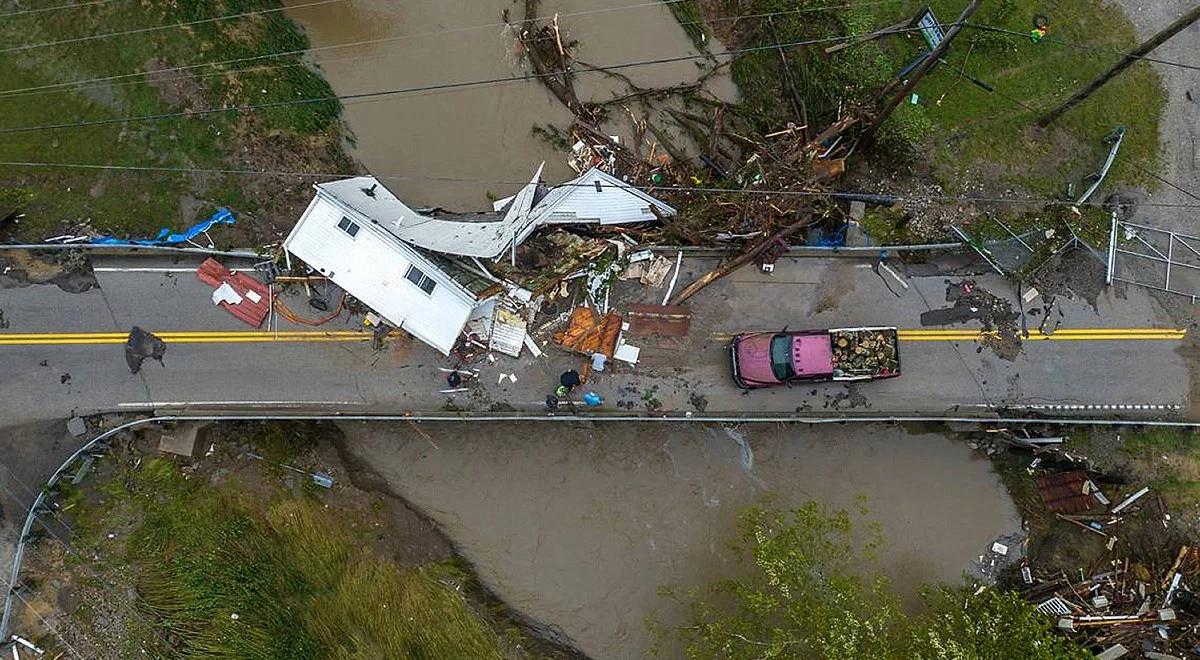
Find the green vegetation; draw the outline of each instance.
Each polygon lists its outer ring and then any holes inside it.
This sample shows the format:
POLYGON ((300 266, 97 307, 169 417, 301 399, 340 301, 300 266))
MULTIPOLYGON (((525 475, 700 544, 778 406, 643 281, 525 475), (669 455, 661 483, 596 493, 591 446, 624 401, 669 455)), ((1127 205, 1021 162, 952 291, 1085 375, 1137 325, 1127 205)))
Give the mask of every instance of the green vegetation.
POLYGON ((678 630, 690 658, 871 658, 876 659, 939 658, 1005 660, 1061 660, 1092 657, 1090 653, 1052 632, 1053 620, 1038 613, 1015 593, 986 590, 976 595, 967 590, 948 587, 927 588, 923 593, 925 612, 912 618, 905 614, 894 591, 884 578, 862 576, 872 563, 871 551, 879 541, 877 534, 866 545, 855 544, 852 520, 846 512, 830 512, 813 503, 785 512, 750 509, 742 515, 739 538, 732 547, 745 573, 687 595, 692 619, 678 630))
MULTIPOLYGON (((124 3, 85 3, 80 6, 6 16, 0 28, 5 47, 0 54, 0 129, 111 120, 123 117, 192 112, 332 95, 329 85, 301 61, 300 54, 262 59, 262 55, 303 50, 309 43, 299 27, 279 12, 72 42, 86 37, 280 8, 279 0, 177 0, 137 5, 134 10, 124 3)), ((10 133, 0 140, 0 161, 213 169, 343 169, 349 164, 341 151, 340 105, 337 100, 243 112, 212 112, 200 116, 10 133)), ((21 226, 21 237, 37 239, 84 224, 99 232, 139 235, 153 234, 162 226, 183 227, 220 206, 229 206, 246 221, 251 213, 270 223, 286 207, 294 194, 306 194, 303 181, 229 175, 66 169, 0 166, 0 199, 7 199, 16 188, 27 216, 21 226)), ((21 4, 27 10, 63 5, 52 0, 21 4)))
MULTIPOLYGON (((1044 132, 1032 128, 1036 118, 1096 75, 1136 43, 1133 27, 1120 10, 1101 0, 999 0, 984 4, 970 22, 1015 31, 1015 35, 967 27, 946 57, 947 64, 936 67, 917 88, 918 105, 906 100, 880 130, 877 146, 887 155, 904 161, 925 152, 947 194, 961 194, 980 184, 988 188, 1018 187, 1040 195, 1060 196, 1066 185, 1096 170, 1107 151, 1101 139, 1119 124, 1129 129, 1107 185, 1148 185, 1158 157, 1158 122, 1166 96, 1157 74, 1145 63, 1136 65, 1044 132), (1036 13, 1050 17, 1049 36, 1038 44, 1027 37, 1036 13), (995 87, 990 93, 959 75, 960 70, 995 87), (1096 51, 1074 48, 1057 42, 1088 45, 1096 51)), ((825 43, 791 51, 797 80, 808 109, 810 125, 822 127, 834 120, 839 109, 868 108, 892 77, 926 48, 920 33, 910 32, 877 39, 825 56, 825 43)), ((914 15, 926 3, 907 0, 823 9, 825 0, 755 0, 749 8, 736 2, 712 3, 714 14, 750 14, 788 12, 773 18, 781 43, 863 34, 890 26, 914 15)), ((746 106, 764 131, 777 129, 790 119, 782 66, 774 49, 737 56, 731 70, 746 106)), ((765 45, 777 41, 762 21, 745 20, 723 37, 734 47, 765 45)), ((954 22, 965 4, 962 0, 934 0, 930 4, 941 23, 954 22)))
POLYGON ((1125 436, 1122 450, 1136 462, 1140 472, 1149 477, 1151 488, 1162 495, 1174 510, 1184 511, 1200 505, 1200 435, 1195 430, 1171 428, 1151 428, 1125 436))
POLYGON ((706 54, 710 52, 707 43, 707 38, 704 26, 704 14, 700 0, 670 0, 668 7, 698 51, 706 54))
POLYGON ((151 458, 136 469, 123 468, 105 489, 110 503, 79 515, 82 544, 96 547, 105 542, 104 531, 124 527, 129 531, 115 568, 134 576, 140 606, 154 622, 158 632, 131 630, 130 648, 113 651, 141 657, 141 648, 158 649, 152 656, 223 658, 500 658, 498 635, 476 615, 462 595, 469 579, 452 565, 405 570, 372 554, 369 538, 357 538, 315 497, 283 496, 266 505, 231 487, 218 489, 184 475, 169 461, 151 458), (171 639, 172 649, 161 648, 161 639, 171 639))

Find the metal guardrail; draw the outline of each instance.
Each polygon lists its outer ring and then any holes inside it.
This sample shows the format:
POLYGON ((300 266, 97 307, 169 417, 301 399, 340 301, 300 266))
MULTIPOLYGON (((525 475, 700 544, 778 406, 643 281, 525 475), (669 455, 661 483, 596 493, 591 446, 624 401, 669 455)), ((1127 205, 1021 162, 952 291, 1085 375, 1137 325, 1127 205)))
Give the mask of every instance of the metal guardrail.
POLYGON ((53 251, 82 250, 94 253, 103 253, 124 256, 161 256, 165 254, 195 254, 211 256, 221 256, 235 258, 248 258, 261 259, 268 255, 250 250, 231 250, 227 251, 212 249, 192 247, 146 246, 122 246, 81 243, 68 244, 58 243, 39 243, 37 244, 0 244, 0 251, 53 251))
POLYGON ((1087 425, 1134 425, 1189 428, 1200 428, 1200 422, 1191 421, 1139 420, 1120 420, 1101 418, 1018 417, 993 415, 920 416, 892 415, 814 417, 792 414, 770 415, 709 415, 692 413, 650 416, 623 414, 483 414, 438 413, 434 414, 352 414, 251 415, 237 414, 215 415, 157 415, 132 420, 105 431, 86 443, 59 466, 40 491, 29 510, 18 541, 0 623, 0 640, 8 637, 13 609, 13 600, 17 593, 23 556, 34 524, 49 492, 81 457, 90 453, 101 443, 126 430, 143 425, 178 422, 267 421, 348 421, 443 422, 500 422, 505 421, 560 422, 723 423, 784 423, 816 425, 852 423, 918 423, 1087 425))

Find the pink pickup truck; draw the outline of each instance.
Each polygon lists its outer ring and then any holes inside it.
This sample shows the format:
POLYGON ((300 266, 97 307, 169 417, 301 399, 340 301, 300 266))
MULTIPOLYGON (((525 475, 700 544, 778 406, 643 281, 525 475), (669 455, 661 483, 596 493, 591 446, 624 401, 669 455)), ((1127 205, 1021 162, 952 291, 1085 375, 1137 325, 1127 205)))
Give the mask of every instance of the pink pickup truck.
POLYGON ((734 382, 742 389, 769 387, 800 381, 862 381, 900 376, 900 361, 896 328, 889 327, 863 327, 838 329, 747 333, 735 335, 730 342, 734 382))

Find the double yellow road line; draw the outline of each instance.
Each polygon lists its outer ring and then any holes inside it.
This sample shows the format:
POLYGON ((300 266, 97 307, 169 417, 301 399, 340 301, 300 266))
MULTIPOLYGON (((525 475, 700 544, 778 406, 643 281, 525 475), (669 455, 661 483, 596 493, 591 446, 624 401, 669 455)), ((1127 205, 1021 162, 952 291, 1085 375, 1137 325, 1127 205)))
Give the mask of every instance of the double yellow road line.
MULTIPOLYGON (((242 343, 307 342, 360 342, 372 340, 372 333, 368 331, 349 330, 333 331, 297 330, 275 331, 165 331, 153 333, 168 344, 242 343)), ((69 345, 87 345, 124 344, 128 338, 128 333, 114 332, 91 332, 87 333, 0 333, 0 346, 69 345)))
MULTIPOLYGON (((153 333, 168 344, 282 343, 366 342, 372 339, 372 332, 363 330, 282 330, 277 332, 269 331, 164 331, 153 333)), ((1027 340, 1077 341, 1182 340, 1187 332, 1183 329, 1165 328, 1063 328, 1048 334, 1032 329, 1027 340)), ((0 346, 51 346, 124 344, 129 333, 115 332, 86 332, 82 333, 0 333, 0 346)), ((923 342, 976 341, 991 333, 975 329, 902 329, 897 332, 900 339, 907 342, 923 342)), ((732 334, 712 334, 711 340, 728 341, 732 334)))
MULTIPOLYGON (((1028 337, 1021 337, 1026 340, 1081 341, 1146 340, 1182 340, 1187 332, 1183 329, 1165 328, 1063 328, 1048 334, 1039 330, 1031 329, 1028 337)), ((995 336, 999 333, 967 329, 903 329, 898 331, 899 338, 904 341, 975 341, 986 335, 995 336)))
MULTIPOLYGON (((1035 329, 1029 330, 1029 336, 1022 339, 1033 341, 1075 341, 1182 340, 1186 334, 1186 329, 1162 328, 1062 328, 1047 334, 1035 329)), ((930 342, 977 341, 986 336, 998 336, 998 333, 966 328, 958 329, 939 329, 899 329, 897 333, 900 340, 910 342, 930 342)), ((709 336, 713 341, 729 341, 733 335, 729 333, 719 333, 709 336)))

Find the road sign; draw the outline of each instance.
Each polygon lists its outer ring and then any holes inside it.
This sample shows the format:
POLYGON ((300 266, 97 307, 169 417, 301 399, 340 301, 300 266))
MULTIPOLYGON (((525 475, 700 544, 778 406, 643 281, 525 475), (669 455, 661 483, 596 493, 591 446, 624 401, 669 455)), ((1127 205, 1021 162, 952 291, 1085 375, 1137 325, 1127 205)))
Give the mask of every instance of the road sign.
POLYGON ((944 33, 938 21, 929 7, 926 7, 918 18, 917 25, 930 50, 936 48, 944 38, 944 33))

